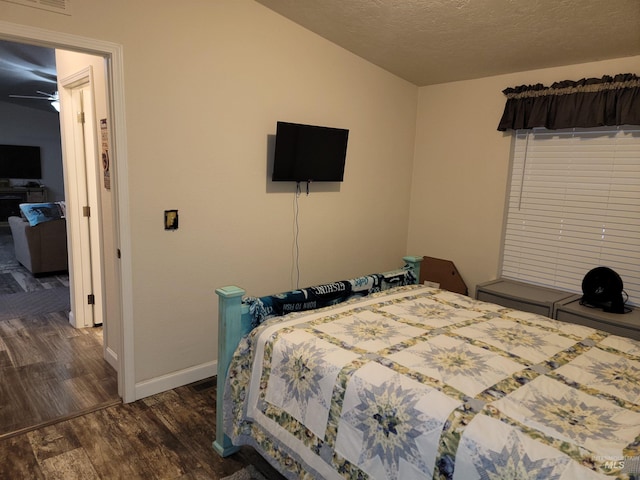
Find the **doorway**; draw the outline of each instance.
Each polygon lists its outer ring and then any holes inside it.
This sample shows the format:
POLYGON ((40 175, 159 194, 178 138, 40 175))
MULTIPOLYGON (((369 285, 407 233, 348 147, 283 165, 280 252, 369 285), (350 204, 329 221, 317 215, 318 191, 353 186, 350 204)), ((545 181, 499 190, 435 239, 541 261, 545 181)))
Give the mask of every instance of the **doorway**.
MULTIPOLYGON (((128 205, 128 192, 126 178, 126 134, 124 116, 124 99, 122 47, 112 43, 4 22, 0 22, 0 38, 31 44, 37 44, 70 52, 83 53, 99 57, 105 66, 106 118, 109 129, 109 135, 111 178, 111 203, 113 210, 110 214, 111 229, 103 228, 103 238, 111 240, 110 253, 113 258, 113 278, 108 279, 112 288, 109 304, 113 309, 106 314, 111 338, 105 341, 106 352, 117 368, 118 378, 118 392, 124 402, 136 401, 133 358, 133 337, 131 287, 132 279, 130 253, 130 240, 129 217, 126 209, 119 209, 118 205, 128 205)), ((102 258, 102 264, 111 263, 102 258)))
MULTIPOLYGON (((16 125, 5 132, 4 143, 10 144, 24 142, 39 146, 42 173, 38 175, 42 198, 26 198, 27 202, 57 201, 51 204, 65 211, 65 218, 30 227, 18 217, 13 218, 6 248, 8 252, 23 250, 23 241, 35 242, 37 238, 46 243, 41 251, 43 270, 33 269, 31 264, 20 257, 20 261, 34 273, 18 264, 17 256, 11 255, 11 272, 2 276, 18 280, 16 284, 26 283, 24 293, 13 293, 2 298, 3 310, 0 320, 0 365, 4 380, 0 397, 0 438, 120 402, 117 385, 117 358, 113 349, 107 349, 108 328, 103 318, 103 258, 101 235, 101 207, 98 203, 96 122, 95 117, 92 70, 90 66, 59 83, 70 96, 63 95, 66 107, 59 116, 48 103, 26 101, 24 105, 17 104, 5 109, 4 122, 9 115, 16 125), (62 144, 62 156, 60 152, 64 117, 73 117, 73 111, 81 112, 82 122, 73 122, 74 130, 66 137, 75 138, 76 147, 62 144), (50 255, 55 253, 51 245, 55 226, 56 238, 64 247, 64 260, 55 264, 58 273, 43 269, 53 265, 50 255), (51 186, 52 173, 62 178, 64 197, 55 181, 51 186), (66 244, 70 245, 68 274, 59 271, 67 268, 66 244), (90 204, 93 208, 94 216, 82 216, 90 204), (74 232, 79 228, 85 234, 80 242, 74 232), (89 295, 98 301, 83 302, 89 295), (43 118, 49 128, 44 130, 43 118), (25 239, 19 235, 25 229, 25 239)), ((38 47, 5 42, 3 52, 23 52, 26 60, 38 47)), ((26 180, 12 180, 10 189, 21 191, 26 180)), ((93 62, 104 62, 103 57, 90 57, 93 62)), ((104 225, 107 235, 113 230, 111 225, 104 225)), ((16 68, 23 69, 25 64, 16 62, 16 68)))

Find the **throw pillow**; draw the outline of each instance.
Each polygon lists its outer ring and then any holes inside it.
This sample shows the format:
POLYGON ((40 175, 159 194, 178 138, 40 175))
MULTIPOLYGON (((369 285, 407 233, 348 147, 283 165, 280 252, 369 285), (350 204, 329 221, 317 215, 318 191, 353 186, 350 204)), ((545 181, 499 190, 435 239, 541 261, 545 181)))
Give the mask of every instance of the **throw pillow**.
POLYGON ((58 219, 63 217, 59 204, 54 203, 25 203, 19 205, 21 212, 32 227, 41 223, 58 219))

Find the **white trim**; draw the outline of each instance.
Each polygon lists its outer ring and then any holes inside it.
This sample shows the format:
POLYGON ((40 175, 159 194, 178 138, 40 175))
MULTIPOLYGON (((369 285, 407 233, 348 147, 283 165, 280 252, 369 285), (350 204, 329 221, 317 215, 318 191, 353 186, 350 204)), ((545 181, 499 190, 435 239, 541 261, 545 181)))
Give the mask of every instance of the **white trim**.
POLYGON ((92 67, 90 65, 67 77, 58 80, 61 105, 60 126, 65 165, 64 171, 65 197, 67 205, 67 231, 70 245, 69 272, 72 287, 71 296, 71 311, 76 312, 72 325, 77 328, 84 328, 103 323, 102 307, 102 265, 93 257, 92 252, 100 236, 91 231, 96 222, 100 224, 101 214, 96 197, 97 174, 94 167, 97 162, 97 148, 92 67), (73 114, 81 110, 87 114, 87 120, 81 124, 73 114), (92 210, 91 218, 87 219, 83 217, 82 208, 88 204, 92 210), (84 98, 84 103, 80 103, 78 89, 86 89, 88 98, 84 98), (91 305, 86 301, 88 294, 95 294, 97 305, 91 305), (94 276, 97 270, 99 274, 97 283, 94 276))
POLYGON ((136 401, 133 312, 132 285, 131 236, 130 217, 128 209, 129 201, 128 168, 125 112, 123 47, 119 44, 23 25, 0 21, 0 38, 7 40, 78 51, 107 57, 109 64, 109 91, 113 155, 116 165, 114 169, 116 192, 115 198, 116 206, 115 211, 117 235, 117 245, 121 252, 120 269, 121 321, 121 343, 122 350, 118 356, 118 390, 124 402, 136 401))
POLYGON ((113 370, 117 370, 118 366, 118 356, 116 352, 111 349, 112 348, 107 347, 106 349, 105 347, 105 360, 115 369, 113 370))
POLYGON ((173 389, 182 386, 205 379, 216 376, 217 372, 217 360, 199 365, 150 379, 136 384, 136 398, 140 399, 173 389))

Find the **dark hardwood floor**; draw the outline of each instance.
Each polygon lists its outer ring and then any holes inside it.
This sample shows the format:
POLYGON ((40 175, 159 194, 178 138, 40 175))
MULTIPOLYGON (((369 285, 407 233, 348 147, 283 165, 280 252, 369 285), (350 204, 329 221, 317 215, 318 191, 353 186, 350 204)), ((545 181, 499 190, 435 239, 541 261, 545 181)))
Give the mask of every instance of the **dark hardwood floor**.
MULTIPOLYGON (((48 311, 45 305, 38 314, 23 314, 19 312, 0 315, 0 439, 22 432, 120 402, 117 391, 117 380, 116 373, 103 358, 102 328, 75 329, 68 322, 68 311, 48 311)), ((17 262, 14 255, 12 238, 8 227, 0 227, 0 312, 14 295, 39 297, 38 292, 54 289, 65 291, 60 287, 68 287, 68 277, 67 273, 35 277, 17 262)))
POLYGON ((219 479, 232 474, 251 463, 268 479, 283 479, 270 465, 251 448, 243 447, 238 453, 223 459, 211 448, 215 430, 215 381, 207 380, 162 393, 133 403, 116 405, 0 441, 0 479, 17 479, 71 480, 116 479, 219 479))
POLYGON ((0 321, 0 438, 120 402, 117 391, 116 371, 103 359, 102 328, 75 329, 69 325, 66 311, 0 321))

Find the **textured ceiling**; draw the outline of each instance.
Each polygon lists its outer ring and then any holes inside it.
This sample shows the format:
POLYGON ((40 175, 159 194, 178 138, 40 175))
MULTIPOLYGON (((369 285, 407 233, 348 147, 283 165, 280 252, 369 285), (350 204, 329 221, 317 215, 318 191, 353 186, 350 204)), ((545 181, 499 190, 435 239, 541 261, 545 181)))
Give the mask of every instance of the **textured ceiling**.
MULTIPOLYGON (((640 55, 640 0, 255 0, 263 5, 369 61, 419 86, 476 78, 507 73, 629 56, 640 55)), ((9 94, 35 95, 38 90, 52 94, 56 89, 55 53, 53 49, 12 43, 0 40, 0 100, 52 111, 46 100, 12 99, 9 94)))
POLYGON ((640 54, 640 0, 255 0, 261 4, 363 58, 419 86, 469 79, 528 70, 581 63, 640 54))

